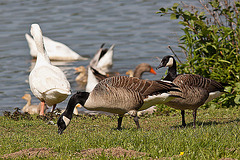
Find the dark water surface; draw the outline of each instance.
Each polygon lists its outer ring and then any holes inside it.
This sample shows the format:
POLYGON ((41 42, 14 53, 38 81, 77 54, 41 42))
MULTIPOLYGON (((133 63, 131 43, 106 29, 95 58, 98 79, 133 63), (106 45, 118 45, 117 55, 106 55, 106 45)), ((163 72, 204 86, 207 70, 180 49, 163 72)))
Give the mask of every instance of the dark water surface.
MULTIPOLYGON (((157 56, 161 58, 165 55, 172 54, 166 46, 170 45, 180 57, 184 59, 183 55, 177 47, 178 43, 178 38, 182 33, 177 21, 171 21, 168 16, 162 17, 154 13, 161 7, 170 7, 174 3, 180 1, 172 0, 146 0, 124 1, 113 1, 107 0, 103 1, 97 0, 88 1, 70 0, 44 0, 40 1, 36 0, 25 0, 21 1, 15 0, 8 0, 0 3, 0 102, 0 116, 5 111, 13 111, 15 107, 22 108, 27 102, 20 98, 26 93, 31 93, 28 82, 28 77, 31 66, 34 66, 24 34, 29 33, 30 25, 37 22, 40 25, 44 35, 67 45, 78 53, 83 56, 92 57, 103 42, 108 48, 111 44, 115 44, 114 57, 114 65, 112 70, 124 74, 128 69, 132 69, 140 63, 145 62, 151 64, 154 68, 159 64, 155 57, 157 56)), ((51 62, 63 70, 67 77, 71 85, 72 92, 75 93, 79 88, 75 80, 76 75, 74 68, 81 65, 88 66, 89 60, 85 61, 63 62, 51 62)), ((145 74, 142 78, 153 79, 160 79, 164 74, 167 69, 157 70, 158 75, 145 74)), ((65 108, 68 99, 58 105, 59 108, 65 108)), ((32 96, 32 103, 39 103, 38 99, 32 96)), ((186 3, 196 3, 196 0, 185 0, 186 3)))

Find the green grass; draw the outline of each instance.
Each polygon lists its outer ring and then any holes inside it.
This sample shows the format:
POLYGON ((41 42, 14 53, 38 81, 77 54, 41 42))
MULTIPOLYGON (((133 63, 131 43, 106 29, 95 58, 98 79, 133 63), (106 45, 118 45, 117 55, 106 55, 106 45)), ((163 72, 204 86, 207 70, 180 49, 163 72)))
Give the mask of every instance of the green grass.
MULTIPOLYGON (((240 111, 237 109, 223 109, 209 110, 199 110, 197 117, 197 125, 196 129, 192 129, 192 115, 190 111, 186 113, 186 118, 187 128, 181 128, 181 116, 179 111, 166 116, 160 116, 152 115, 139 118, 141 129, 137 130, 134 122, 131 117, 124 117, 122 125, 124 129, 120 131, 116 130, 117 120, 117 116, 95 116, 91 117, 87 116, 74 116, 69 126, 62 135, 57 135, 57 126, 49 124, 45 121, 33 116, 33 120, 27 120, 21 119, 17 121, 3 116, 0 117, 0 155, 12 153, 25 149, 32 148, 51 148, 58 154, 47 159, 77 159, 81 158, 81 154, 76 154, 86 149, 95 148, 104 148, 121 147, 127 150, 133 150, 149 154, 142 157, 131 157, 131 159, 143 159, 169 157, 173 159, 214 159, 227 158, 240 159, 240 111), (184 152, 183 156, 179 156, 180 152, 184 152)), ((103 154, 94 157, 100 159, 117 159, 113 156, 108 157, 103 154)), ((57 119, 52 120, 55 124, 57 119)), ((125 159, 124 157, 118 159, 125 159)))

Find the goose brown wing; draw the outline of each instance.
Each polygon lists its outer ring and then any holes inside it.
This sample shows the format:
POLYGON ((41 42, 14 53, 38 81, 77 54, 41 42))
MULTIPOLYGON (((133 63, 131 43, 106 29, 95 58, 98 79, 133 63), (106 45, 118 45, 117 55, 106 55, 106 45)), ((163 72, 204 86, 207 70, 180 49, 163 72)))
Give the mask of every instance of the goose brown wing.
POLYGON ((107 88, 107 85, 113 86, 119 88, 123 88, 129 90, 135 91, 140 93, 141 95, 145 97, 151 95, 153 95, 165 92, 172 90, 172 87, 175 86, 174 84, 166 82, 161 81, 157 81, 145 80, 134 77, 118 76, 114 77, 108 78, 102 81, 101 81, 99 85, 105 85, 107 88))
POLYGON ((98 81, 100 81, 104 79, 109 78, 107 76, 102 74, 92 67, 91 68, 92 72, 98 81))
POLYGON ((224 90, 224 86, 220 83, 214 80, 208 79, 210 78, 205 78, 199 75, 187 74, 183 74, 185 75, 179 75, 174 79, 173 83, 180 86, 185 85, 197 87, 204 88, 208 90, 210 92, 218 91, 222 91, 224 90))

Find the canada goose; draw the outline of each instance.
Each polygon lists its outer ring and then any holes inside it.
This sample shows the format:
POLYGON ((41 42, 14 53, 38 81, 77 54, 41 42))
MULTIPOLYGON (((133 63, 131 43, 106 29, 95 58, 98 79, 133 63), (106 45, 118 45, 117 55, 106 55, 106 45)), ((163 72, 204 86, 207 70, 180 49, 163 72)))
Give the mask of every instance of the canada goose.
MULTIPOLYGON (((67 46, 64 44, 53 40, 47 37, 43 36, 43 40, 45 48, 48 54, 50 60, 70 60, 68 61, 75 60, 87 60, 88 58, 83 57, 78 54, 71 49, 67 46)), ((25 37, 28 43, 30 49, 30 53, 32 57, 36 58, 38 52, 37 47, 33 39, 30 35, 26 34, 25 33, 25 37)))
MULTIPOLYGON (((21 98, 24 99, 28 102, 27 103, 22 109, 22 112, 26 112, 30 114, 39 114, 40 112, 41 105, 40 104, 36 105, 32 105, 31 102, 31 96, 30 94, 26 94, 21 98)), ((45 113, 47 108, 45 104, 44 107, 44 113, 45 113)))
POLYGON ((121 125, 124 114, 128 112, 133 117, 138 129, 140 127, 137 115, 137 111, 146 109, 154 105, 154 104, 165 103, 175 98, 180 97, 166 93, 172 90, 177 90, 175 86, 172 82, 155 81, 145 80, 140 79, 135 77, 117 76, 104 79, 98 83, 91 93, 85 92, 78 92, 71 97, 68 103, 67 107, 65 111, 59 118, 57 122, 58 126, 58 133, 61 134, 66 128, 71 120, 73 110, 76 105, 81 104, 85 108, 89 110, 98 111, 103 111, 118 114, 119 116, 118 121, 118 125, 117 129, 121 129, 121 125))
POLYGON ((211 79, 202 77, 203 76, 190 74, 177 75, 176 62, 173 56, 165 56, 162 60, 160 64, 157 68, 158 69, 162 67, 168 67, 168 71, 167 75, 163 80, 173 81, 172 82, 179 87, 182 92, 174 93, 169 92, 180 96, 184 98, 182 99, 175 99, 166 103, 165 104, 171 107, 182 110, 181 111, 182 119, 182 126, 186 126, 184 114, 186 114, 184 110, 189 109, 193 110, 193 126, 195 129, 196 117, 196 113, 198 108, 205 103, 208 102, 224 93, 224 84, 211 79))
POLYGON ((99 72, 99 70, 105 72, 109 72, 109 69, 112 67, 113 63, 113 54, 114 50, 113 50, 115 45, 113 44, 108 50, 107 48, 103 49, 103 47, 105 44, 104 42, 100 47, 100 49, 99 49, 91 60, 90 62, 90 66, 98 70, 99 72))
POLYGON ((46 52, 44 48, 44 45, 42 36, 42 32, 39 25, 37 24, 32 24, 31 27, 31 33, 36 44, 38 52, 37 57, 36 63, 33 69, 30 73, 29 78, 29 82, 30 88, 32 92, 41 102, 41 106, 40 115, 44 115, 44 107, 45 103, 49 106, 53 106, 52 112, 55 108, 57 104, 61 102, 67 98, 67 96, 71 94, 70 89, 70 85, 67 79, 61 69, 52 65, 51 64, 46 52))

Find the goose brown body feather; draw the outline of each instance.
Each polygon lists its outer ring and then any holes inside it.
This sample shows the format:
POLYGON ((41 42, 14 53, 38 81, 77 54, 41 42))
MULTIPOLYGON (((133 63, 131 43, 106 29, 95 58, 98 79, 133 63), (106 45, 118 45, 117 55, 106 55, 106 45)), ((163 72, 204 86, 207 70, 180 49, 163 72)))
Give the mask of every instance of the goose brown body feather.
POLYGON ((102 80, 95 88, 90 94, 89 98, 84 105, 88 110, 94 110, 105 111, 122 115, 131 110, 139 110, 143 104, 145 98, 152 95, 156 95, 170 90, 170 88, 174 86, 172 83, 168 83, 160 81, 155 81, 143 80, 133 77, 117 76, 119 77, 113 77, 102 80))

